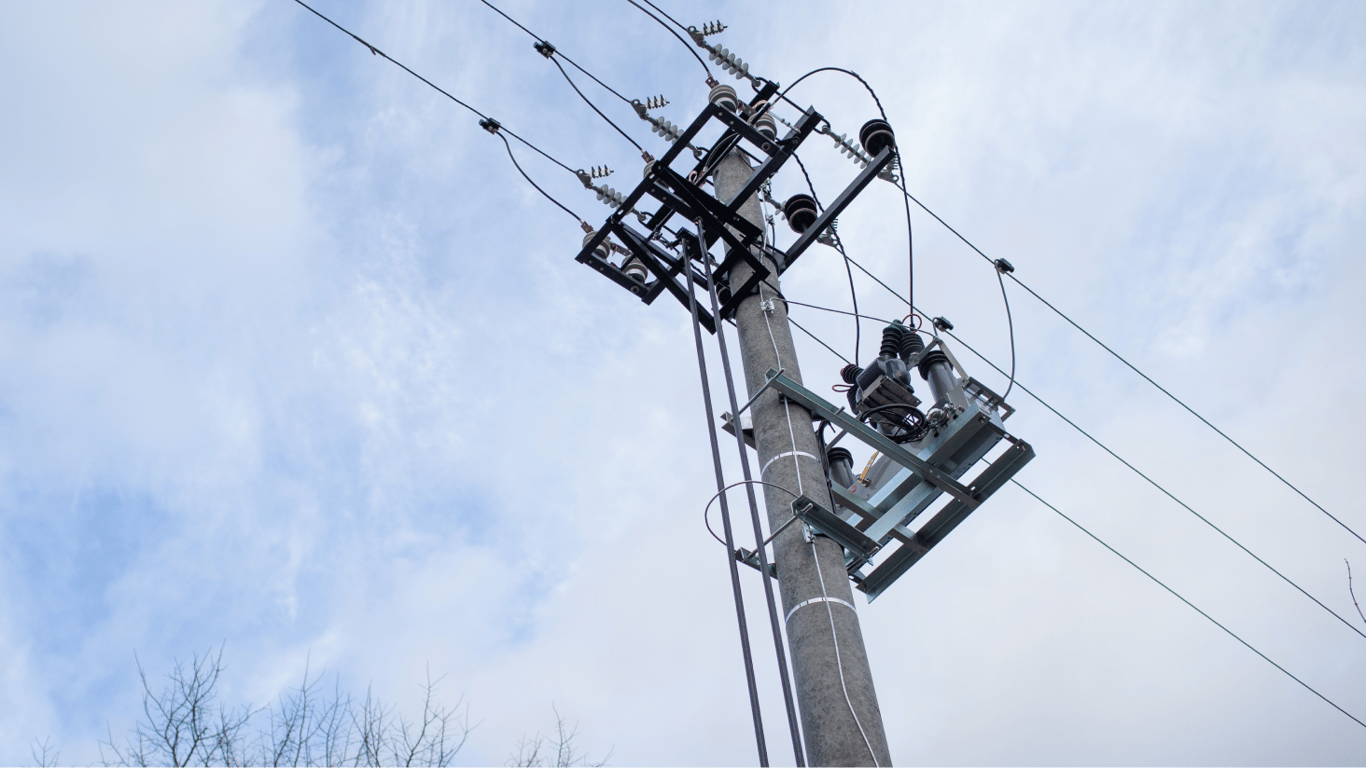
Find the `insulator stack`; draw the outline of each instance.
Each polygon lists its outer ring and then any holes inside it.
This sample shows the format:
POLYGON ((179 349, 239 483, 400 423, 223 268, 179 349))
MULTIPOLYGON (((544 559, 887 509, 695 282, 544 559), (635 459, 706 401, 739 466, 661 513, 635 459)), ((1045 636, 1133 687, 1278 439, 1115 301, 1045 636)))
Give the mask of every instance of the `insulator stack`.
POLYGON ((597 195, 597 200, 606 204, 613 208, 618 208, 624 204, 624 196, 610 186, 603 185, 590 187, 597 195))
POLYGON ((832 133, 829 134, 842 154, 865 167, 867 167, 873 160, 857 147, 850 142, 844 134, 836 135, 832 133))
POLYGON ((666 119, 662 118, 647 117, 646 120, 651 124, 653 132, 665 138, 670 141, 677 141, 681 136, 681 132, 678 127, 666 119))
POLYGON ((707 45, 706 48, 709 52, 711 60, 715 62, 726 71, 739 79, 750 79, 749 66, 726 48, 707 45))

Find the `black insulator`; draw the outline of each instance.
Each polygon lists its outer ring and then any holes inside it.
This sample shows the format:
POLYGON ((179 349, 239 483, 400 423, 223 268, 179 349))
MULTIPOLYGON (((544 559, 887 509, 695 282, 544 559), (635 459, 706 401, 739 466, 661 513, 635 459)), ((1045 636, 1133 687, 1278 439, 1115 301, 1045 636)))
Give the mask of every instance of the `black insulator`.
POLYGON ((859 139, 865 150, 871 155, 875 157, 886 148, 895 146, 894 134, 889 124, 882 120, 876 118, 864 124, 859 133, 859 139))
POLYGON ((792 229, 799 234, 804 233, 816 221, 819 212, 816 202, 811 196, 804 194, 796 194, 787 200, 783 207, 783 213, 792 229))
POLYGON ((852 464, 853 458, 852 453, 847 449, 841 446, 835 446, 827 449, 827 455, 828 461, 832 464, 843 462, 852 464))
POLYGON ((919 354, 925 347, 924 343, 917 332, 911 329, 907 329, 903 335, 899 352, 902 360, 909 364, 915 355, 919 354))
POLYGON ((863 369, 856 364, 851 363, 843 367, 840 372, 841 377, 846 384, 854 384, 863 369))
POLYGON ((896 357, 902 345, 902 339, 906 329, 899 321, 894 321, 883 329, 880 357, 896 357))
POLYGON ((922 378, 928 380, 930 367, 940 363, 949 364, 949 359, 941 350, 936 348, 924 355, 919 362, 917 368, 922 378))

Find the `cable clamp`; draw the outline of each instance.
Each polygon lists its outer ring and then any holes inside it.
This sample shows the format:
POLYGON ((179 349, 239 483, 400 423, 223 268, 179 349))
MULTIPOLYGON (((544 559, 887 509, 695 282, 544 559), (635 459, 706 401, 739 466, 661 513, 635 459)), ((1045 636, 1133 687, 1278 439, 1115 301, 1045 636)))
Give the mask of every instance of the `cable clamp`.
POLYGON ((479 126, 487 131, 491 134, 497 135, 501 125, 496 119, 490 118, 486 118, 479 121, 479 126))
POLYGON ((533 46, 535 50, 546 58, 551 60, 556 52, 556 48, 552 44, 547 41, 542 40, 535 43, 533 46))
POLYGON ((1002 258, 996 260, 993 262, 997 271, 1003 274, 1013 273, 1016 269, 1006 260, 1002 258))
POLYGON ((761 310, 766 314, 770 314, 775 311, 776 307, 772 299, 762 299, 760 305, 761 310))
POLYGON ((932 323, 936 330, 941 331, 951 331, 954 329, 954 325, 943 316, 932 318, 932 323))

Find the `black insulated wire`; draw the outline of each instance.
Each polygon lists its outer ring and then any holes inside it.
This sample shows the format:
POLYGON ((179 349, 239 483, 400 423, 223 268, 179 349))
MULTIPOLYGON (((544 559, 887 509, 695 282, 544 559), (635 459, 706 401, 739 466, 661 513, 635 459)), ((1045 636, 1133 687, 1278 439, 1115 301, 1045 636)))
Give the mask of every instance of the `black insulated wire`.
POLYGON ((688 42, 663 21, 651 13, 633 0, 626 0, 632 5, 655 21, 663 27, 679 41, 699 63, 703 68, 709 82, 714 79, 707 65, 688 42))
MULTIPOLYGON (((838 235, 834 233, 833 241, 837 250, 843 259, 847 274, 850 291, 856 333, 854 361, 861 359, 861 326, 856 289, 849 257, 838 235)), ((792 156, 801 171, 813 199, 819 209, 823 210, 810 176, 799 156, 794 152, 792 156)))
POLYGON ((586 224, 583 219, 553 197, 533 181, 530 177, 521 167, 511 149, 510 144, 504 136, 500 134, 495 134, 505 145, 509 157, 516 168, 526 181, 551 202, 574 218, 580 224, 586 224))
MULTIPOLYGON (((554 54, 590 78, 600 86, 628 104, 632 104, 631 101, 571 59, 561 51, 555 49, 554 54)), ((505 12, 486 0, 480 0, 488 7, 541 43, 549 44, 549 42, 532 31, 505 12)))
POLYGON ((1359 725, 1366 727, 1366 723, 1356 717, 1274 661, 1167 585, 1071 518, 1013 478, 1011 482, 1036 500, 1056 513, 1092 539, 1120 558, 1167 591, 1287 676, 1359 725))
POLYGON ((1154 387, 1188 412, 1212 430, 1341 527, 1362 542, 1366 543, 1362 536, 1289 481, 1188 405, 1074 321, 1012 274, 1010 278, 1055 313, 1154 387))
MULTIPOLYGON (((300 0, 293 0, 298 4, 363 45, 374 55, 380 56, 394 64, 447 98, 485 120, 490 120, 488 116, 448 92, 337 23, 300 0)), ((568 172, 577 175, 574 170, 503 125, 501 132, 515 139, 568 172)))
POLYGON ((1002 401, 1008 397, 1015 383, 1016 365, 1016 359, 1015 338, 1013 328, 1013 320, 1003 278, 1004 271, 998 267, 997 274, 1001 290, 1008 323, 1011 355, 1011 363, 1008 386, 1002 397, 1002 401))
MULTIPOLYGON (((1023 385, 1017 383, 1025 393, 1152 486, 1228 540, 1255 560, 1365 639, 1366 633, 1338 614, 1209 520, 1197 512, 1187 504, 1059 411, 1023 385)), ((951 331, 944 332, 955 341, 998 372, 1004 375, 1005 371, 951 331)))
POLYGON ((643 153, 644 149, 621 128, 609 118, 582 92, 555 58, 549 59, 557 68, 573 89, 587 105, 637 149, 643 153))

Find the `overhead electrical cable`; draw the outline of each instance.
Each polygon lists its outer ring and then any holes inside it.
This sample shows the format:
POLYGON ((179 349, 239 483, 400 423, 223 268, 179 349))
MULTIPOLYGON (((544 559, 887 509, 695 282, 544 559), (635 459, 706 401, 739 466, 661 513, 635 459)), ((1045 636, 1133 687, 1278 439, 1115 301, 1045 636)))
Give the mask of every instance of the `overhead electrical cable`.
POLYGON ((573 81, 562 66, 553 57, 549 59, 558 69, 573 89, 589 107, 600 116, 638 150, 643 153, 646 151, 636 141, 597 107, 578 87, 573 81))
MULTIPOLYGON (((1145 481, 1228 540, 1255 560, 1365 639, 1366 633, 1334 611, 1219 527, 1118 454, 1030 390, 1017 382, 1011 381, 1041 404, 1145 481)), ((945 330, 946 334, 1003 375, 1009 374, 949 330, 945 330)), ((875 280, 900 300, 910 305, 905 298, 874 276, 875 280)), ((869 272, 855 261, 855 265, 871 276, 869 272)))
MULTIPOLYGON (((372 54, 381 56, 457 104, 463 107, 486 121, 492 121, 493 119, 443 89, 334 21, 300 0, 293 0, 298 4, 369 49, 372 54)), ((500 123, 493 121, 500 131, 508 135, 570 173, 577 175, 576 171, 500 123)))
POLYGON ((633 0, 626 1, 654 20, 668 31, 679 40, 703 68, 709 82, 714 80, 709 68, 699 55, 694 51, 692 46, 666 23, 651 13, 633 0))
POLYGON ((518 162, 511 148, 510 144, 505 137, 500 134, 495 134, 505 145, 509 157, 518 171, 528 183, 550 201, 558 207, 563 210, 581 224, 585 223, 584 219, 576 214, 549 194, 531 179, 529 175, 524 171, 518 162))
POLYGON ((1359 725, 1366 727, 1366 723, 1356 717, 1274 661, 1167 585, 1051 504, 1012 478, 1011 482, 1101 545, 1133 567, 1253 652, 1290 678, 1359 725))
MULTIPOLYGON (((1188 511, 1265 567, 1365 639, 1366 633, 1327 606, 1198 512, 1077 424, 1023 385, 1015 382, 1024 392, 1156 489, 1188 511)), ((951 331, 943 331, 965 348, 1004 376, 1006 372, 951 331)))
MULTIPOLYGON (((1366 544, 1366 539, 1247 449, 1183 401, 1157 382, 1048 301, 1013 274, 1009 274, 1011 279, 1060 317, 1127 367, 1203 423, 1301 497, 1361 542, 1366 544)), ((926 212, 990 264, 996 263, 969 240, 902 187, 905 197, 926 212)))
MULTIPOLYGON (((852 307, 855 320, 855 346, 854 361, 861 359, 861 324, 859 320, 859 314, 856 288, 848 255, 832 225, 832 241, 843 259, 847 274, 850 290, 852 307)), ((824 209, 820 202, 810 176, 799 156, 794 152, 792 156, 801 171, 813 199, 819 211, 824 209)))
POLYGON ((480 1, 542 44, 549 46, 554 56, 562 59, 598 84, 600 86, 627 104, 632 104, 630 100, 598 78, 589 71, 576 63, 546 39, 539 36, 505 12, 486 0, 480 1))

